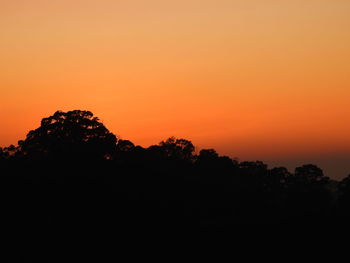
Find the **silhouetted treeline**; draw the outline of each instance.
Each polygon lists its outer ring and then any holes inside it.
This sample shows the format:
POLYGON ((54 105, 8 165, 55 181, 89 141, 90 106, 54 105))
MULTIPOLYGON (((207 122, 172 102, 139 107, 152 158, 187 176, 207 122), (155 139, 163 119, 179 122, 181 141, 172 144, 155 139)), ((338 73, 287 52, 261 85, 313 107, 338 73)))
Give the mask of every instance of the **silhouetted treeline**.
POLYGON ((325 224, 346 222, 350 217, 350 176, 340 182, 329 180, 317 166, 310 164, 299 167, 292 173, 283 167, 270 168, 262 162, 243 162, 220 155, 213 149, 204 149, 195 155, 195 147, 189 140, 170 138, 148 148, 136 146, 130 141, 117 138, 90 112, 77 110, 68 112, 56 112, 53 116, 43 119, 39 128, 29 132, 26 138, 15 146, 0 149, 0 180, 1 206, 8 225, 20 228, 41 228, 45 226, 58 230, 77 229, 130 229, 154 228, 158 229, 211 228, 231 228, 239 224, 325 224))

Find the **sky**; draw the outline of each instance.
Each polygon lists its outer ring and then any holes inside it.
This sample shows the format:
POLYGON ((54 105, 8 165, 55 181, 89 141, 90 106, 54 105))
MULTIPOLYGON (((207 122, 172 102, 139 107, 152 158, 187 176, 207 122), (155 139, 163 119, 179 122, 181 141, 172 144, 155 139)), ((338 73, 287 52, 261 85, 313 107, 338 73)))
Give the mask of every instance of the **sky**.
POLYGON ((0 0, 0 146, 6 146, 26 137, 27 132, 39 126, 41 118, 50 116, 57 110, 89 110, 96 114, 114 134, 146 147, 172 136, 189 139, 199 148, 214 148, 221 154, 245 160, 261 160, 272 166, 286 166, 292 171, 301 164, 313 163, 321 167, 329 177, 340 179, 350 174, 350 0, 178 0, 174 1, 158 0, 0 0))

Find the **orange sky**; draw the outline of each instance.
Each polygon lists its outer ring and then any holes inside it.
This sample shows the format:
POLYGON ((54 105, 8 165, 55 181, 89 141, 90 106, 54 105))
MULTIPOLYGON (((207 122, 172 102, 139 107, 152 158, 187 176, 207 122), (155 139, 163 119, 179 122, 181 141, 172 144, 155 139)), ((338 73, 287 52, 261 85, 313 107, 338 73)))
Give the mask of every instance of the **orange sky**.
POLYGON ((200 147, 215 147, 220 153, 249 160, 261 159, 272 164, 292 166, 314 161, 329 174, 342 177, 350 173, 350 15, 350 0, 179 0, 175 1, 153 0, 0 0, 0 145, 14 144, 31 129, 38 127, 41 118, 52 114, 55 110, 88 109, 100 117, 111 131, 144 146, 156 143, 172 135, 188 138, 200 147))

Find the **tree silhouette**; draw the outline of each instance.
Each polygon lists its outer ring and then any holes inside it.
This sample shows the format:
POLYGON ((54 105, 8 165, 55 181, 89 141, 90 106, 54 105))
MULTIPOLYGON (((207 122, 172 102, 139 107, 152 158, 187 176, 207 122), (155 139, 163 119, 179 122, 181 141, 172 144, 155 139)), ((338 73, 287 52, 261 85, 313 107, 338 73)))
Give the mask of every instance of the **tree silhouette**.
POLYGON ((194 154, 195 148, 191 141, 189 141, 185 139, 178 139, 174 137, 171 137, 166 140, 161 142, 157 145, 149 147, 149 150, 153 155, 171 160, 183 161, 187 161, 192 162, 194 159, 194 154))
POLYGON ((18 142, 18 146, 13 145, 0 149, 0 184, 3 196, 18 196, 8 203, 7 213, 18 219, 24 218, 22 212, 33 217, 31 224, 36 224, 38 218, 50 218, 60 225, 63 218, 68 218, 62 227, 73 230, 76 226, 71 221, 78 222, 86 229, 97 222, 101 226, 111 227, 126 226, 133 228, 139 226, 149 228, 163 226, 191 227, 196 226, 232 226, 237 223, 267 223, 274 222, 322 224, 333 215, 336 220, 343 219, 345 223, 350 217, 350 176, 339 183, 330 181, 319 167, 311 164, 298 167, 293 174, 283 167, 271 168, 261 161, 238 161, 229 157, 220 155, 213 149, 203 149, 195 156, 195 148, 191 141, 172 137, 148 148, 134 145, 131 141, 118 139, 91 112, 77 110, 66 112, 58 111, 51 116, 42 120, 39 128, 29 132, 25 140, 18 142))
POLYGON ((299 183, 304 184, 319 184, 321 185, 327 183, 329 179, 328 177, 324 176, 322 169, 321 169, 315 165, 309 164, 298 167, 295 170, 294 180, 299 183))
POLYGON ((341 195, 349 195, 349 201, 350 199, 350 175, 349 175, 341 181, 338 186, 339 190, 341 195))
MULTIPOLYGON (((0 159, 9 159, 13 158, 17 155, 20 148, 19 146, 10 145, 10 146, 2 148, 0 148, 0 159)), ((20 140, 19 144, 21 142, 20 140)))
POLYGON ((117 146, 116 147, 118 148, 116 148, 118 152, 130 152, 134 150, 135 146, 131 141, 127 140, 125 140, 119 139, 117 146))
POLYGON ((349 175, 341 181, 338 185, 338 202, 341 209, 341 212, 348 216, 350 216, 350 209, 349 211, 350 203, 350 175, 349 175))
POLYGON ((53 115, 47 118, 42 119, 40 127, 29 132, 25 140, 21 143, 19 152, 22 157, 36 160, 49 159, 93 159, 97 160, 102 159, 109 155, 113 155, 116 149, 117 138, 89 111, 74 110, 67 112, 58 111, 53 115))
POLYGON ((276 167, 270 170, 268 180, 271 188, 275 190, 280 191, 284 190, 288 185, 287 184, 292 175, 288 170, 287 168, 283 167, 276 167))
POLYGON ((4 161, 5 159, 5 153, 2 147, 0 147, 0 162, 4 161))
POLYGON ((202 149, 199 154, 197 162, 202 162, 206 163, 209 162, 216 161, 219 157, 218 153, 213 149, 202 149))

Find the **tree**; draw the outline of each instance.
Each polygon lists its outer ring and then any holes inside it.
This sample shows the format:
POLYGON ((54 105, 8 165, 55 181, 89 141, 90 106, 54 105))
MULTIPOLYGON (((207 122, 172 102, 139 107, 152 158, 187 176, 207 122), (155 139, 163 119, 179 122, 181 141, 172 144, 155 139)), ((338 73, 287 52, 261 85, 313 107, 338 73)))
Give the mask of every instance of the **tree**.
POLYGON ((349 175, 343 179, 343 180, 339 182, 338 187, 339 191, 341 195, 348 194, 350 195, 350 175, 349 175))
POLYGON ((164 141, 160 142, 159 147, 161 151, 167 158, 179 160, 183 160, 192 161, 194 157, 193 153, 194 155, 195 148, 191 141, 189 141, 185 139, 176 139, 175 137, 171 137, 164 141))
POLYGON ((286 184, 287 180, 290 178, 291 174, 286 167, 276 167, 272 169, 271 169, 269 173, 269 180, 274 184, 278 185, 280 184, 281 186, 285 184, 286 184))
POLYGON ((120 152, 130 152, 134 150, 135 149, 135 145, 132 142, 128 140, 122 140, 121 138, 118 142, 117 147, 117 151, 120 152))
POLYGON ((329 178, 324 175, 322 169, 321 169, 315 165, 308 164, 296 168, 294 175, 290 176, 287 181, 288 203, 288 208, 289 212, 292 212, 300 215, 298 216, 313 218, 321 214, 330 209, 332 199, 332 195, 330 191, 327 186, 329 182, 329 178))
POLYGON ((2 148, 1 146, 0 149, 0 162, 4 161, 5 159, 5 153, 2 148))
POLYGON ((107 156, 113 155, 115 151, 117 139, 90 111, 85 111, 75 110, 67 112, 58 111, 51 116, 47 118, 42 119, 40 127, 29 132, 25 140, 19 146, 19 152, 22 157, 38 160, 49 159, 70 159, 74 160, 81 159, 90 159, 99 160, 103 159, 107 156))
POLYGON ((196 161, 196 164, 204 168, 212 167, 213 168, 217 169, 230 171, 231 168, 238 166, 238 161, 234 160, 227 156, 219 156, 219 154, 213 149, 202 149, 199 154, 196 161))
POLYGON ((349 175, 337 184, 339 185, 337 186, 338 190, 339 197, 338 198, 339 204, 342 209, 342 212, 345 212, 349 217, 350 213, 349 209, 350 199, 350 175, 349 175))
POLYGON ((218 153, 213 149, 202 149, 199 154, 197 162, 209 162, 216 161, 219 157, 218 153))
POLYGON ((295 171, 294 179, 299 182, 307 184, 324 184, 328 182, 329 178, 324 176, 322 169, 321 169, 315 165, 309 164, 296 168, 295 171))
POLYGON ((20 148, 13 145, 11 145, 2 149, 1 147, 0 150, 0 157, 4 159, 12 158, 16 156, 18 153, 19 149, 20 148))

